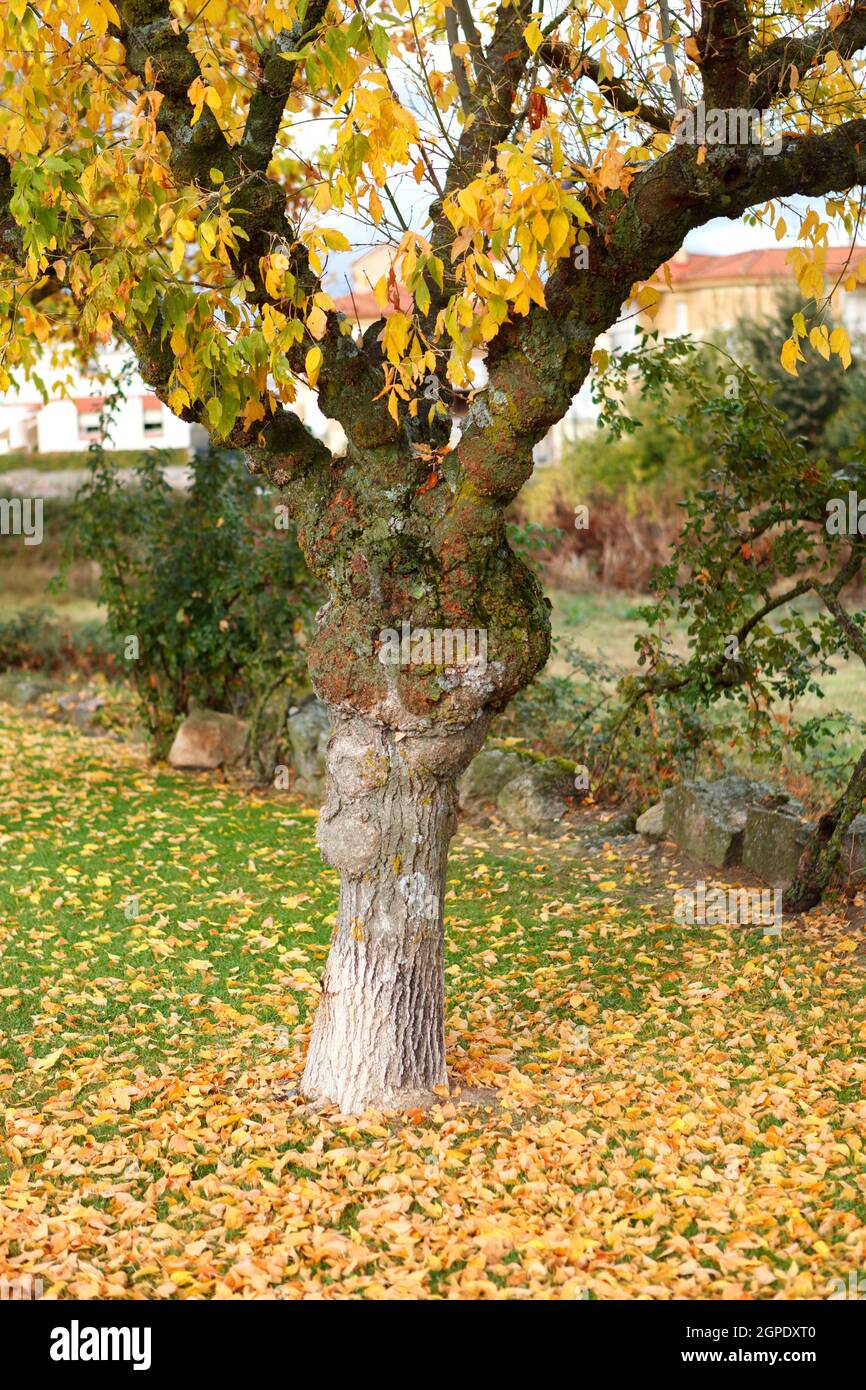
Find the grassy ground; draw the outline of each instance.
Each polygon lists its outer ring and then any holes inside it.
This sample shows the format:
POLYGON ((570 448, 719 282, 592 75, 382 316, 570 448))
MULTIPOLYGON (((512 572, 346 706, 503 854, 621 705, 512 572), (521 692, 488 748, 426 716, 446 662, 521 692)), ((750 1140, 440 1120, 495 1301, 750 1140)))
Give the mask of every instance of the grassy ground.
MULTIPOLYGON (((578 593, 559 591, 550 595, 553 605, 552 619, 555 634, 571 641, 588 656, 596 657, 617 668, 636 672, 634 644, 636 635, 642 626, 638 613, 639 608, 648 602, 646 596, 600 590, 578 593)), ((803 698, 798 707, 799 716, 805 718, 821 712, 836 709, 863 717, 865 680, 863 665, 859 660, 845 661, 836 662, 836 673, 825 681, 823 699, 813 695, 803 698)), ((672 632, 673 647, 685 655, 686 644, 682 633, 672 632)), ((554 658, 552 669, 556 672, 565 672, 565 663, 554 658)), ((801 607, 816 612, 820 604, 803 600, 801 607)))
POLYGON ((487 1106, 445 1100, 429 1114, 310 1115, 290 1090, 297 1082, 335 906, 336 882, 314 850, 314 813, 288 798, 259 799, 227 785, 151 769, 132 748, 0 709, 0 1094, 0 1273, 33 1271, 57 1297, 391 1296, 413 1298, 818 1297, 866 1261, 866 1000, 863 952, 842 913, 814 914, 803 927, 769 939, 757 928, 679 929, 670 918, 676 868, 607 847, 589 857, 574 846, 463 827, 454 846, 448 902, 448 1055, 453 1084, 493 1092, 487 1106))
MULTIPOLYGON (((0 474, 22 470, 34 470, 41 473, 50 473, 87 468, 90 452, 86 449, 49 453, 36 453, 17 451, 0 455, 0 474)), ((131 467, 139 461, 143 450, 114 450, 108 455, 118 468, 131 467)), ((162 451, 168 463, 183 464, 188 462, 190 454, 188 449, 171 449, 162 451)))

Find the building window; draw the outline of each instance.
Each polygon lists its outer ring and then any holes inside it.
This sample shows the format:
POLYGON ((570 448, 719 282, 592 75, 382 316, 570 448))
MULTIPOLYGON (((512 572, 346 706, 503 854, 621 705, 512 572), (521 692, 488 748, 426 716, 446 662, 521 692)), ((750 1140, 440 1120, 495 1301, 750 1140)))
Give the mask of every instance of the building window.
POLYGON ((676 334, 686 334, 689 330, 689 319, 688 304, 681 300, 676 303, 676 334))
POLYGON ((80 441, 86 442, 97 441, 101 439, 101 418, 99 410, 80 410, 78 414, 78 436, 80 441))
POLYGON ((146 441, 162 440, 164 432, 164 413, 162 403, 149 397, 143 404, 143 431, 146 441))

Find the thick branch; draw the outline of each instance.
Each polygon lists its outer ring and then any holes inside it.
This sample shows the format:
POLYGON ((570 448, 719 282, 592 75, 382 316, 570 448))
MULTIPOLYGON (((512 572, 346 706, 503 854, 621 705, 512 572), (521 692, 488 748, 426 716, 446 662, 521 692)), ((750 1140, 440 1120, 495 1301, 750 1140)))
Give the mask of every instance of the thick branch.
POLYGON ((568 45, 556 40, 551 40, 539 47, 538 54, 545 65, 553 69, 571 69, 576 77, 584 73, 598 88, 608 103, 618 114, 632 115, 659 132, 666 133, 670 131, 674 115, 657 106, 642 101, 623 78, 604 74, 600 61, 587 54, 579 54, 568 45))
MULTIPOLYGON (((480 174, 500 142, 506 139, 511 129, 515 95, 531 56, 522 35, 532 13, 534 0, 514 0, 514 5, 499 10, 493 35, 486 51, 473 49, 476 71, 476 85, 470 101, 467 120, 449 166, 443 194, 444 199, 464 187, 480 174)), ((431 207, 432 230, 431 241, 434 252, 442 259, 448 274, 451 264, 449 245, 453 232, 440 202, 431 207)), ((432 320, 450 293, 452 286, 446 279, 445 291, 433 295, 428 317, 432 320)))
POLYGON ((240 162, 248 169, 264 172, 272 158, 287 99, 295 82, 296 64, 289 59, 308 43, 324 19, 330 0, 311 0, 304 18, 287 31, 283 31, 263 56, 261 78, 250 100, 244 132, 239 147, 240 162))
POLYGON ((756 75, 749 104, 752 108, 763 109, 771 105, 774 99, 784 91, 793 65, 801 77, 826 57, 830 51, 836 51, 844 58, 849 58, 866 46, 866 0, 853 0, 846 16, 838 24, 811 31, 801 37, 780 37, 769 44, 765 49, 755 51, 750 55, 749 64, 751 73, 756 75))
POLYGON ((617 320, 634 284, 647 279, 682 246, 688 232, 718 216, 739 217, 748 207, 799 194, 808 197, 844 191, 866 181, 866 118, 859 118, 818 136, 785 139, 779 154, 769 154, 762 145, 708 146, 702 164, 694 147, 680 143, 636 174, 628 193, 614 193, 604 208, 588 247, 589 270, 578 270, 568 258, 561 261, 545 287, 547 307, 534 306, 527 316, 504 327, 489 348, 489 387, 469 411, 459 447, 466 468, 483 492, 512 497, 532 471, 532 448, 565 412, 587 375, 596 338, 617 320))
POLYGON ((708 107, 727 109, 751 106, 752 102, 749 87, 749 49, 752 33, 750 14, 745 0, 703 0, 701 24, 697 34, 697 43, 700 56, 698 62, 702 74, 704 99, 708 107))

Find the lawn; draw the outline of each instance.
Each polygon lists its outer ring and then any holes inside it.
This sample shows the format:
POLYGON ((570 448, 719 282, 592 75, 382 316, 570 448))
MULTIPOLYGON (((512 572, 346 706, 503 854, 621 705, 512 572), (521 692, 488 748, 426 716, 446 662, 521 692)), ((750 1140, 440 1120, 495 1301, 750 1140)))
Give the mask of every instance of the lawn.
POLYGON ((31 1271, 57 1297, 406 1297, 410 1298, 825 1297, 830 1282, 866 1265, 866 998, 863 954, 842 911, 814 913, 805 928, 768 939, 759 928, 682 929, 671 922, 672 868, 652 871, 636 849, 595 851, 463 826, 455 843, 448 901, 448 1053, 453 1087, 482 1088, 471 1104, 457 1096, 426 1112, 355 1117, 309 1113, 294 1093, 335 907, 336 880, 316 856, 313 812, 285 796, 257 797, 208 777, 192 779, 149 766, 134 748, 0 709, 0 1115, 0 1273, 31 1271))

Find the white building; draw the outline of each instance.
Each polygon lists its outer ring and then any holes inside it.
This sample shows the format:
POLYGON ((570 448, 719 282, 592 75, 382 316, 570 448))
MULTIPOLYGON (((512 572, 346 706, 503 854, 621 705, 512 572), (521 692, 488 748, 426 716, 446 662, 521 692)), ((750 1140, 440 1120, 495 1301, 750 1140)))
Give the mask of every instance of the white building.
MULTIPOLYGON (((77 366, 54 366, 48 354, 38 370, 49 397, 47 404, 35 384, 28 381, 0 398, 0 455, 18 451, 45 454, 85 451, 91 442, 100 437, 102 409, 113 388, 110 382, 118 380, 129 355, 113 349, 102 354, 89 374, 77 366)), ((140 450, 145 448, 190 449, 191 426, 173 415, 134 372, 125 388, 125 397, 116 410, 105 445, 112 450, 140 450)))

